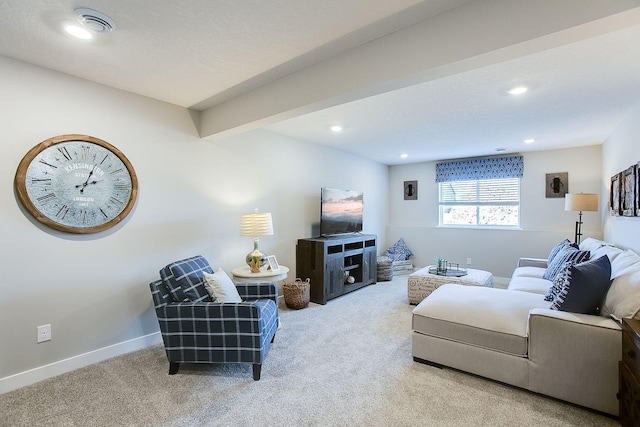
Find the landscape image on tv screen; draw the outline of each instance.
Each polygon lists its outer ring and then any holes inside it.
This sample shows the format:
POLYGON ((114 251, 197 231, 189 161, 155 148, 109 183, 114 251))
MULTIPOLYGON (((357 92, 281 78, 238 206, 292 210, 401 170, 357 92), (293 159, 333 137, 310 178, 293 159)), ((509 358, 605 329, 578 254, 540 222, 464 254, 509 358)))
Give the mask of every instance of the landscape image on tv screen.
POLYGON ((363 193, 358 191, 334 189, 330 188, 322 188, 321 201, 321 220, 320 231, 322 235, 353 233, 362 231, 363 225, 363 193))

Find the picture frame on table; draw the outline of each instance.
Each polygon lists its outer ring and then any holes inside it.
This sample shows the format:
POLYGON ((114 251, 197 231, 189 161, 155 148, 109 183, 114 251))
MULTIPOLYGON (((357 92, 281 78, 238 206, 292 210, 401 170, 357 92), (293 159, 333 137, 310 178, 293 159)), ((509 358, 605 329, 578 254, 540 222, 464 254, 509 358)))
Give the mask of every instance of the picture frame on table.
POLYGON ((269 267, 270 270, 272 271, 276 271, 280 268, 277 260, 275 255, 269 255, 268 257, 267 255, 267 260, 269 267))

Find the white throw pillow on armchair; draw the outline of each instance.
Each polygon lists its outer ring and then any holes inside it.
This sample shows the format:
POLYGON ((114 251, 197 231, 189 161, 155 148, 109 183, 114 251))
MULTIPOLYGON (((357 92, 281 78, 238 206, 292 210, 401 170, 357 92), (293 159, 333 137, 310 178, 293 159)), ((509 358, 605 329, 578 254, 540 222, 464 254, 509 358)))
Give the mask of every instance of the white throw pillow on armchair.
POLYGON ((220 268, 213 274, 204 272, 203 273, 205 279, 204 284, 207 291, 215 302, 242 302, 235 285, 226 273, 220 268))

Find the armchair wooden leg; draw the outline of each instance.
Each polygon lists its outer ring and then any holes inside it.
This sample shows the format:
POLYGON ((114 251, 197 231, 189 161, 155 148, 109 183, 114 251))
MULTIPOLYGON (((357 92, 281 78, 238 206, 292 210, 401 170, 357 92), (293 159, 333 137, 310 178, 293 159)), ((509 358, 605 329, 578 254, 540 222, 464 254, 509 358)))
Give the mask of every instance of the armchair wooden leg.
POLYGON ((258 381, 260 380, 261 372, 261 364, 253 364, 253 377, 254 381, 258 381))
POLYGON ((272 337, 271 342, 272 344, 275 340, 275 333, 272 337))
POLYGON ((179 363, 175 362, 170 362, 169 373, 169 375, 173 375, 177 373, 179 369, 179 363))

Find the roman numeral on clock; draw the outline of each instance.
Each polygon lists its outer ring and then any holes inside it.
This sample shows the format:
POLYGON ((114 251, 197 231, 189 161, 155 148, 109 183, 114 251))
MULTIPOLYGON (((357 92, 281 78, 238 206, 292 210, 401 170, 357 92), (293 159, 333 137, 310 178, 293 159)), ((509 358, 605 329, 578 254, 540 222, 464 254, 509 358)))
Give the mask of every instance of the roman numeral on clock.
POLYGON ((49 194, 39 197, 36 200, 43 205, 47 204, 47 203, 56 198, 56 195, 53 193, 49 193, 49 194))
POLYGON ((53 179, 47 178, 49 179, 43 178, 32 178, 32 180, 31 180, 33 184, 39 184, 50 185, 52 180, 53 179))
POLYGON ((110 202, 113 202, 111 203, 122 205, 123 203, 125 203, 120 200, 114 197, 110 197, 110 202))
POLYGON ((71 160, 72 158, 68 151, 66 147, 57 147, 58 151, 64 156, 66 160, 71 160))
POLYGON ((44 161, 45 160, 40 159, 39 162, 40 163, 41 163, 52 168, 57 169, 57 166, 51 164, 44 161))
POLYGON ((69 208, 67 205, 63 205, 56 215, 57 218, 64 219, 69 210, 69 208))

